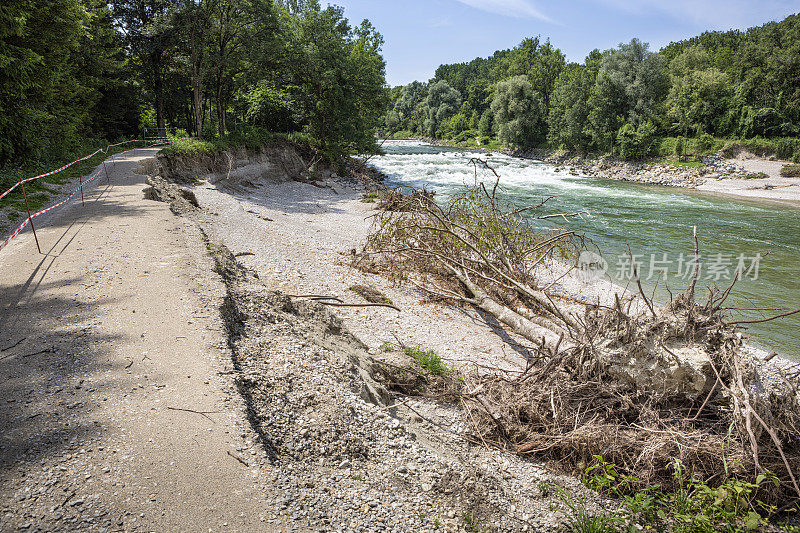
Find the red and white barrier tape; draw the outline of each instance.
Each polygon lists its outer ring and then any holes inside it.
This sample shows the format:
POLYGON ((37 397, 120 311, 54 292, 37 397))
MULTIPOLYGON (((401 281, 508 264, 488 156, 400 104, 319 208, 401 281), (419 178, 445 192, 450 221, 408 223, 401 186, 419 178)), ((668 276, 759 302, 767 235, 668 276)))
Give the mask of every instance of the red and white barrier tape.
POLYGON ((89 159, 100 153, 107 153, 110 148, 128 143, 142 142, 149 143, 152 145, 161 144, 153 141, 159 141, 170 142, 170 139, 184 139, 189 137, 147 137, 149 138, 130 140, 108 145, 105 149, 99 149, 91 154, 75 160, 58 168, 36 176, 24 179, 18 182, 9 189, 0 195, 0 199, 6 196, 18 187, 21 183, 25 183, 62 172, 79 162, 89 159))
MULTIPOLYGON (((81 188, 95 179, 100 175, 102 169, 98 169, 89 178, 82 182, 66 197, 57 203, 32 214, 21 223, 7 239, 0 244, 0 250, 6 247, 12 240, 18 236, 25 227, 29 224, 32 219, 58 208, 69 202, 81 189, 81 188)), ((122 142, 115 145, 109 145, 105 150, 100 149, 90 155, 74 161, 60 168, 35 177, 22 180, 1 195, 0 199, 7 195, 21 184, 60 172, 76 163, 90 158, 100 152, 107 153, 110 147, 123 144, 122 142)), ((154 138, 163 142, 154 144, 162 144, 169 142, 169 138, 164 137, 154 138)), ((113 155, 122 155, 137 150, 134 148, 113 155)), ((137 140, 133 141, 125 141, 125 143, 134 142, 142 142, 142 140, 137 140)), ((145 138, 144 143, 150 140, 145 138)))

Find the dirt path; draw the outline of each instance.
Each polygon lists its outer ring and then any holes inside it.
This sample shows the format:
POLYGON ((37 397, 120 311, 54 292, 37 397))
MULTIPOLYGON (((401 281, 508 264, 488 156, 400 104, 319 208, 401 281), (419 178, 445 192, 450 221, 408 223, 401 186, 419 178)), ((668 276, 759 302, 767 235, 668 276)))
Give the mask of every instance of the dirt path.
POLYGON ((271 469, 245 417, 244 406, 229 376, 230 358, 218 311, 224 288, 212 273, 199 230, 181 218, 173 216, 167 205, 143 199, 144 176, 132 172, 155 150, 140 150, 112 168, 110 188, 101 183, 87 195, 86 206, 74 201, 38 232, 45 255, 38 255, 32 235, 27 231, 0 254, 0 481, 0 531, 47 530, 247 531, 261 529, 273 495, 270 487, 261 485, 271 469))

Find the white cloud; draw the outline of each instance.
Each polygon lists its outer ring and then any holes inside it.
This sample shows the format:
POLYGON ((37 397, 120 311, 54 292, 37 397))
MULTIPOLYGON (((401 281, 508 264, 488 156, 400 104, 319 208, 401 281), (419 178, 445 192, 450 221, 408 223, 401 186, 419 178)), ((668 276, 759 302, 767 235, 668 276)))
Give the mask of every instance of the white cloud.
POLYGON ((456 0, 459 2, 481 10, 506 16, 521 18, 533 18, 549 22, 553 22, 550 18, 544 14, 526 0, 456 0))
POLYGON ((679 20, 688 20, 696 24, 716 29, 727 29, 733 27, 743 28, 760 24, 766 20, 782 18, 800 8, 800 0, 763 0, 759 2, 751 0, 597 0, 601 3, 636 14, 645 14, 657 12, 679 20))

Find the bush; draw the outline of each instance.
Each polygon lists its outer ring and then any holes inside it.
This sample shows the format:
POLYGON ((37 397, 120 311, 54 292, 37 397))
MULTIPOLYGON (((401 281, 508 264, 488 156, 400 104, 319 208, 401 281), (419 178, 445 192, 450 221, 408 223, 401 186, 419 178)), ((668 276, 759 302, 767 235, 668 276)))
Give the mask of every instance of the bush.
POLYGON ((462 142, 468 140, 475 140, 478 136, 478 132, 474 130, 467 130, 460 133, 453 138, 453 141, 457 143, 462 142))
POLYGON ((620 128, 617 137, 617 141, 619 148, 619 154, 623 159, 630 160, 638 160, 643 159, 653 154, 655 145, 655 135, 656 129, 652 122, 648 122, 641 123, 638 128, 634 128, 632 124, 626 124, 620 128))
POLYGON ((227 135, 212 140, 196 139, 173 139, 170 145, 163 149, 162 153, 170 155, 182 155, 215 154, 232 147, 244 147, 251 150, 256 150, 266 145, 282 141, 289 140, 298 144, 313 145, 313 139, 301 133, 281 134, 273 133, 264 129, 250 126, 243 126, 227 135))
POLYGON ((721 146, 719 142, 714 139, 715 138, 706 132, 696 139, 696 147, 697 151, 701 154, 706 154, 718 150, 721 146))
POLYGON ((412 131, 406 130, 401 130, 396 132, 395 132, 389 136, 392 139, 408 139, 416 137, 416 136, 412 131))
POLYGON ((790 164, 792 165, 787 165, 782 168, 779 174, 784 177, 800 177, 800 164, 790 164))

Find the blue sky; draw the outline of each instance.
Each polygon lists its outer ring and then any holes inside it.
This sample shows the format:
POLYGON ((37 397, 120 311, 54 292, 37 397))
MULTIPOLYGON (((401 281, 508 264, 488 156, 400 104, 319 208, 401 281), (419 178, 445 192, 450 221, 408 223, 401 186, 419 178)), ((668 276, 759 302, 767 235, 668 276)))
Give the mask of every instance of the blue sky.
POLYGON ((569 60, 580 61, 594 48, 607 49, 636 37, 650 43, 652 49, 657 50, 665 44, 711 30, 743 29, 800 12, 800 0, 564 0, 558 1, 532 0, 328 0, 345 8, 346 15, 354 24, 368 17, 387 40, 383 52, 387 62, 387 81, 394 86, 416 80, 429 80, 440 64, 467 61, 479 56, 488 56, 496 50, 513 47, 526 37, 540 35, 565 52, 569 60))

